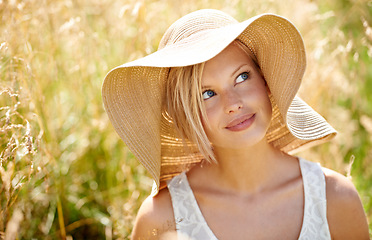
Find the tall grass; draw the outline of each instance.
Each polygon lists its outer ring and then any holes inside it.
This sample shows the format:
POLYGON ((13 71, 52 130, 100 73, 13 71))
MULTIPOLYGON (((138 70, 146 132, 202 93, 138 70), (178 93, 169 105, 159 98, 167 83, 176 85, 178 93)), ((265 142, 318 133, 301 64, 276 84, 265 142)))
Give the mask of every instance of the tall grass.
POLYGON ((345 174, 350 174, 361 196, 368 218, 372 220, 372 94, 372 49, 372 2, 354 0, 292 1, 191 0, 187 1, 175 0, 162 1, 144 0, 105 0, 58 1, 36 0, 2 0, 0 4, 0 202, 0 239, 126 239, 130 234, 135 215, 143 199, 150 193, 151 179, 113 130, 103 109, 100 90, 102 81, 109 69, 127 61, 133 60, 155 51, 163 33, 172 22, 188 12, 202 8, 215 8, 223 10, 241 20, 263 12, 273 12, 290 18, 298 27, 304 38, 308 53, 308 68, 300 93, 303 98, 330 121, 339 131, 338 137, 330 143, 305 151, 301 155, 345 174), (349 172, 347 167, 353 158, 354 162, 349 172))

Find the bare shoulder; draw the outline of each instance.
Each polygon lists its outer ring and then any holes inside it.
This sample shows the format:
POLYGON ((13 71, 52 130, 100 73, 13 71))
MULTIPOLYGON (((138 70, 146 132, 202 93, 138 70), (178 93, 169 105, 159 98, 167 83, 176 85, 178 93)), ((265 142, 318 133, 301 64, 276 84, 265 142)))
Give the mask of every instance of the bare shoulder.
POLYGON ((344 176, 336 172, 326 168, 322 168, 325 175, 326 183, 327 207, 327 217, 332 239, 369 239, 369 233, 367 220, 360 198, 356 189, 352 182, 344 176))
POLYGON ((168 189, 167 188, 160 191, 157 196, 153 197, 150 196, 145 199, 140 208, 137 215, 134 227, 132 233, 132 239, 136 240, 143 239, 159 239, 162 234, 169 232, 175 231, 175 224, 171 199, 168 189))

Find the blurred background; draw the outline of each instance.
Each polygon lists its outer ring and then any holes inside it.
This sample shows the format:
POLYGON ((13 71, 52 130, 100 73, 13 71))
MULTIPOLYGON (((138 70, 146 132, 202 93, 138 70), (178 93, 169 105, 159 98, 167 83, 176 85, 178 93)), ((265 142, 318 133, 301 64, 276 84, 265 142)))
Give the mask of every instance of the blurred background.
POLYGON ((0 220, 0 239, 129 239, 137 210, 146 196, 150 193, 152 182, 148 174, 122 142, 113 129, 103 108, 101 96, 102 79, 111 68, 154 52, 164 32, 175 20, 192 11, 203 8, 215 8, 225 11, 241 21, 258 14, 268 12, 280 14, 293 21, 302 34, 307 48, 308 66, 299 95, 325 117, 339 132, 338 136, 329 143, 303 151, 300 155, 350 177, 358 190, 370 223, 372 219, 372 5, 372 1, 364 0, 259 0, 120 0, 58 0, 0 0, 0 220))

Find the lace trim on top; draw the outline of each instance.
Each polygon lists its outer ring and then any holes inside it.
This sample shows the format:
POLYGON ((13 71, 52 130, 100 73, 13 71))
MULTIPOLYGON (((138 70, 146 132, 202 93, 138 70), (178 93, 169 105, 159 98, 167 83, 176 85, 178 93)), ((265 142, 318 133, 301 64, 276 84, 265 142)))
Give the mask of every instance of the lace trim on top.
MULTIPOLYGON (((326 216, 326 199, 325 178, 322 170, 319 164, 299 158, 301 172, 303 181, 305 200, 303 221, 301 230, 299 240, 331 240, 330 233, 326 216)), ((185 172, 172 178, 168 183, 168 188, 171 196, 177 231, 179 239, 205 240, 203 239, 218 240, 209 227, 203 216, 187 179, 185 172)))

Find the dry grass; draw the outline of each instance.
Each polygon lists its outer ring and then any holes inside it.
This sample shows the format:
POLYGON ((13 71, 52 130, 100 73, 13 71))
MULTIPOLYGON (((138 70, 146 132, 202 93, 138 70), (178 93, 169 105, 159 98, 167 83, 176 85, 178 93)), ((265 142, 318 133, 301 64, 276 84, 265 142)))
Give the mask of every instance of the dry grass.
POLYGON ((108 1, 90 0, 74 1, 2 0, 0 4, 0 159, 0 239, 125 239, 129 236, 137 209, 144 198, 149 194, 151 183, 149 176, 137 162, 113 130, 103 109, 100 90, 102 81, 108 70, 122 63, 138 58, 155 51, 165 29, 174 21, 188 12, 202 8, 215 8, 223 10, 241 20, 263 12, 273 12, 288 17, 297 25, 304 37, 308 53, 308 67, 301 93, 303 98, 325 116, 339 131, 339 136, 331 143, 305 151, 302 156, 322 163, 326 166, 351 176, 362 198, 367 215, 372 219, 372 94, 372 62, 372 2, 337 0, 315 1, 289 1, 194 0, 184 1, 176 0, 162 1, 144 0, 108 1), (355 159, 352 167, 348 168, 350 159, 355 159))

